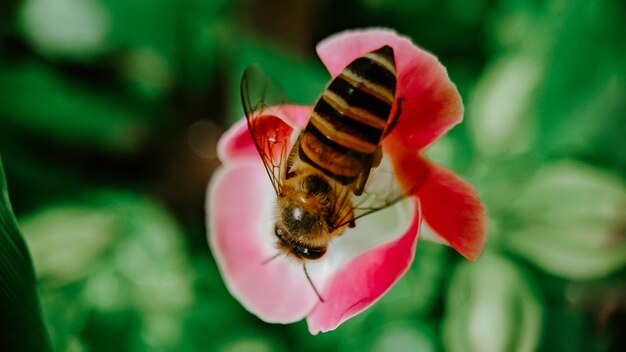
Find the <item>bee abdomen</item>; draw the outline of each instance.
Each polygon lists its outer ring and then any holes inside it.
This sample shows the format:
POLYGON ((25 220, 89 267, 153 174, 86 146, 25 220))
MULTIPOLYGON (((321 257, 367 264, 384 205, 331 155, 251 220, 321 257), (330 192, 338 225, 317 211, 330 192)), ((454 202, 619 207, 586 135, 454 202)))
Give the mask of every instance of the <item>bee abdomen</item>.
POLYGON ((301 159, 342 184, 348 184, 354 181, 371 163, 372 156, 380 143, 389 119, 395 98, 396 82, 396 73, 393 49, 387 45, 353 61, 332 81, 314 107, 311 119, 303 133, 299 152, 301 159))
POLYGON ((305 162, 321 171, 328 176, 343 184, 348 184, 354 181, 363 170, 363 166, 369 155, 367 154, 353 151, 327 138, 313 124, 308 124, 301 137, 299 153, 301 159, 305 162))

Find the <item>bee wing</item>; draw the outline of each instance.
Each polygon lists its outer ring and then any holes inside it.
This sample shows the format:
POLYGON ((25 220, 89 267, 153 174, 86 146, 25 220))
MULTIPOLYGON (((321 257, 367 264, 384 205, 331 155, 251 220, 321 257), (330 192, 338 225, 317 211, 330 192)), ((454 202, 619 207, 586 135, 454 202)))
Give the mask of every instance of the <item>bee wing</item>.
POLYGON ((404 188, 398 181, 393 170, 393 168, 389 161, 384 160, 379 167, 372 169, 362 194, 356 195, 347 187, 342 187, 337 189, 338 193, 337 201, 335 206, 336 212, 336 217, 333 222, 337 228, 346 225, 353 225, 354 221, 365 216, 391 206, 406 198, 420 187, 422 182, 418 181, 408 189, 404 188), (348 205, 354 210, 351 214, 342 213, 338 210, 343 209, 348 205))
POLYGON ((259 65, 255 64, 246 68, 242 76, 241 85, 241 94, 244 110, 247 116, 251 116, 254 112, 266 110, 270 106, 274 106, 284 104, 289 101, 287 96, 283 89, 266 74, 262 70, 259 65))
POLYGON ((285 170, 283 166, 288 156, 290 145, 290 137, 294 129, 278 117, 278 113, 272 110, 271 106, 276 106, 286 103, 287 99, 282 89, 275 84, 257 65, 252 65, 245 70, 241 82, 241 96, 249 131, 261 158, 264 166, 277 195, 282 194, 284 175, 285 170))

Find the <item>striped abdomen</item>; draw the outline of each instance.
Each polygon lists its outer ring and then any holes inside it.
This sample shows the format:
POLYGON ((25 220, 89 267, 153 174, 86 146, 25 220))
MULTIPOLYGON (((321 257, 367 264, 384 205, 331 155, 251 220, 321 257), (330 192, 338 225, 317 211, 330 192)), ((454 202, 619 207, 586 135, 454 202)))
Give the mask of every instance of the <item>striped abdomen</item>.
POLYGON ((357 59, 351 63, 335 78, 331 82, 314 107, 311 118, 301 135, 299 149, 299 158, 344 185, 350 184, 371 167, 373 155, 380 143, 389 119, 395 97, 396 83, 396 73, 393 49, 387 45, 357 59))

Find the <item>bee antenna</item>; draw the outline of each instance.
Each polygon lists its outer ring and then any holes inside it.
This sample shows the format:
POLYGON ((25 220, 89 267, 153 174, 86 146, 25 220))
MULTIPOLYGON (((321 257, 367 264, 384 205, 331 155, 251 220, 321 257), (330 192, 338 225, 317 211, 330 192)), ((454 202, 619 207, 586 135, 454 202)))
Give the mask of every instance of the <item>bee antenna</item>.
POLYGON ((260 264, 265 265, 275 259, 279 257, 279 256, 283 253, 279 252, 269 258, 265 260, 260 264))
POLYGON ((303 262, 303 267, 305 275, 312 288, 317 296, 321 303, 325 303, 324 299, 321 296, 311 279, 305 264, 303 262))

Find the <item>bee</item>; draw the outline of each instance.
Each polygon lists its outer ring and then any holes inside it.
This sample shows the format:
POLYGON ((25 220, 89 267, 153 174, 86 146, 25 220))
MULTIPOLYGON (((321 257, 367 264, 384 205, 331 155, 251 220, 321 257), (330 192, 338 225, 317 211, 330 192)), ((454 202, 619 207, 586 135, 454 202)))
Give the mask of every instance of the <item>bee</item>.
POLYGON ((406 196, 398 186, 386 187, 384 192, 369 192, 366 186, 380 164, 383 156, 381 143, 394 127, 400 112, 402 99, 396 97, 397 75, 393 48, 385 45, 354 60, 332 79, 314 105, 308 122, 292 143, 286 137, 285 131, 268 128, 274 116, 264 108, 270 100, 280 103, 286 101, 277 88, 270 92, 271 83, 250 67, 244 74, 241 85, 241 93, 248 127, 276 193, 274 233, 280 254, 284 254, 302 263, 306 276, 319 298, 323 301, 312 282, 306 270, 305 262, 319 259, 324 256, 332 239, 341 236, 347 228, 356 226, 356 219, 391 205, 406 196), (261 87, 260 94, 254 90, 261 87))

